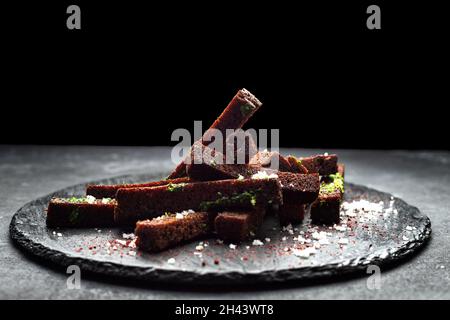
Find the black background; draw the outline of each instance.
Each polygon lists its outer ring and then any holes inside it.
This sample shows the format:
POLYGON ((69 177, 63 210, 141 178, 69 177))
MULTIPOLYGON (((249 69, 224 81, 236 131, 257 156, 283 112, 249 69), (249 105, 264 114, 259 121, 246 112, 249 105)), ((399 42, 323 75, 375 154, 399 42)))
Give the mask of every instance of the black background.
POLYGON ((448 106, 448 34, 445 29, 445 10, 432 2, 375 1, 349 3, 345 1, 316 1, 304 2, 280 1, 267 3, 226 1, 181 3, 168 1, 158 5, 134 1, 74 1, 18 2, 2 10, 4 53, 2 112, 0 143, 41 144, 174 145, 169 136, 175 128, 193 129, 193 120, 204 120, 204 128, 211 124, 239 88, 246 87, 265 103, 247 126, 257 128, 280 128, 281 147, 448 149, 446 110, 448 106), (377 3, 381 8, 382 30, 367 30, 366 25, 366 7, 377 3), (81 8, 82 30, 66 29, 66 9, 69 4, 78 4, 81 8))

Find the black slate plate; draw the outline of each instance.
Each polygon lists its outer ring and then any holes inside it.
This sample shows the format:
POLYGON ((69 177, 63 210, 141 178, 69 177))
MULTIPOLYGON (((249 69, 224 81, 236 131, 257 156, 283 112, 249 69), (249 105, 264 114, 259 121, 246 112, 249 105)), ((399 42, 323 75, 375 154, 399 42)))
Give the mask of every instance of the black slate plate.
MULTIPOLYGON (((363 199, 373 202, 379 202, 385 209, 382 214, 364 213, 357 213, 355 217, 348 217, 341 211, 342 218, 347 221, 347 230, 339 230, 322 227, 312 228, 308 217, 302 225, 296 226, 291 230, 282 230, 274 217, 269 217, 257 238, 264 242, 263 246, 252 245, 252 241, 238 245, 233 251, 228 244, 220 244, 214 239, 204 239, 207 244, 200 255, 194 253, 200 240, 157 254, 146 254, 122 244, 124 232, 128 233, 133 230, 107 229, 100 230, 90 229, 79 230, 61 229, 47 229, 45 222, 45 211, 48 201, 55 196, 83 195, 85 188, 84 184, 67 188, 28 203, 15 214, 10 225, 10 236, 21 247, 32 254, 61 266, 78 265, 81 270, 115 277, 128 278, 141 281, 200 284, 231 284, 281 282, 295 280, 306 280, 327 276, 336 276, 366 270, 368 265, 380 265, 393 262, 412 254, 429 239, 431 232, 431 221, 415 207, 409 205, 402 200, 385 193, 354 184, 346 183, 345 202, 363 199), (304 232, 301 236, 305 239, 320 231, 327 232, 326 238, 330 244, 320 246, 314 255, 307 258, 294 255, 306 245, 293 238, 304 232), (338 239, 347 239, 349 244, 340 244, 338 239), (176 259, 174 264, 167 263, 170 258, 176 259), (269 238, 270 242, 263 239, 269 238)), ((140 175, 122 177, 99 181, 97 183, 139 182, 153 180, 160 177, 140 175)), ((312 243, 318 241, 311 239, 312 243)))

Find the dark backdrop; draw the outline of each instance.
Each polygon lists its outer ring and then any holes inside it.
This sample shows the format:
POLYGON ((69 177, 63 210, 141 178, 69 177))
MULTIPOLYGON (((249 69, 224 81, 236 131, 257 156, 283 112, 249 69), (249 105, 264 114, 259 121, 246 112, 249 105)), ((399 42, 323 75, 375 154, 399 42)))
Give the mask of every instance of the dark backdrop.
POLYGON ((158 6, 129 1, 75 1, 19 2, 4 11, 5 64, 2 105, 3 112, 0 143, 53 144, 170 145, 170 136, 173 129, 182 127, 192 129, 194 120, 204 120, 204 126, 209 125, 227 104, 238 88, 245 87, 254 93, 265 104, 246 127, 281 129, 281 146, 288 147, 404 148, 448 149, 446 109, 449 103, 444 91, 448 88, 448 35, 444 28, 443 9, 429 2, 404 2, 388 3, 377 1, 350 4, 345 1, 292 2, 246 3, 229 1, 184 3, 168 2, 158 6), (82 11, 82 31, 68 31, 65 26, 66 6, 73 3, 79 4, 82 11), (367 5, 379 4, 382 11, 382 30, 369 31, 365 25, 367 5))

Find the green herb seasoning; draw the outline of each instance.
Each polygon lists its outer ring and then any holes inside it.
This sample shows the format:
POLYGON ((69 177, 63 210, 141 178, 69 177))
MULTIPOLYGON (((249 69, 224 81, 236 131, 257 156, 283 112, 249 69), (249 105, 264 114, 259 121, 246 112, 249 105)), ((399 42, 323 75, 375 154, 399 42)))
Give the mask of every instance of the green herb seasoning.
POLYGON ((322 181, 320 188, 320 193, 332 193, 338 191, 339 191, 344 194, 344 179, 340 173, 339 173, 329 175, 330 180, 332 181, 327 183, 323 182, 322 181))
POLYGON ((248 104, 243 104, 245 105, 241 105, 240 109, 242 116, 246 117, 247 116, 254 110, 254 107, 252 105, 248 104))
POLYGON ((249 206, 256 206, 257 202, 257 193, 252 191, 248 191, 238 194, 234 194, 230 196, 221 196, 221 194, 218 194, 219 198, 213 201, 205 201, 200 204, 199 208, 203 211, 208 211, 217 209, 221 209, 238 205, 249 206))
POLYGON ((173 192, 182 191, 183 189, 186 184, 187 183, 183 183, 175 184, 169 183, 167 187, 167 190, 171 192, 173 192))
POLYGON ((68 198, 66 201, 70 203, 81 203, 86 201, 86 198, 84 197, 79 197, 81 198, 75 197, 70 197, 72 198, 68 198))

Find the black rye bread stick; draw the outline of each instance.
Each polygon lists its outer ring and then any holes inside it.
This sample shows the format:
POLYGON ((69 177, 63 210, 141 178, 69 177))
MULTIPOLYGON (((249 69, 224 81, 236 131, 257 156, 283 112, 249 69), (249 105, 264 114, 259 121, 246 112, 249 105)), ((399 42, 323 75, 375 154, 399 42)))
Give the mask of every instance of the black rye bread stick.
POLYGON ((118 189, 128 188, 151 187, 171 184, 184 183, 191 182, 190 178, 184 177, 182 178, 172 179, 156 181, 144 183, 128 184, 104 185, 87 185, 86 190, 86 194, 93 196, 96 198, 115 198, 118 189))
MULTIPOLYGON (((244 88, 244 89, 239 90, 221 114, 204 134, 201 140, 203 144, 207 145, 210 141, 212 137, 212 133, 211 129, 217 129, 222 133, 225 145, 227 140, 226 131, 228 129, 241 129, 244 125, 261 106, 262 104, 254 95, 244 88)), ((185 161, 182 161, 168 177, 168 179, 183 177, 186 175, 186 166, 185 161)))
POLYGON ((279 208, 277 215, 278 214, 279 219, 281 226, 285 226, 289 224, 297 224, 302 222, 304 218, 305 212, 305 204, 285 203, 279 208))
POLYGON ((299 161, 308 171, 310 173, 318 173, 322 176, 327 176, 333 174, 337 172, 337 164, 338 158, 336 154, 330 154, 332 155, 325 154, 320 155, 315 155, 313 156, 300 158, 299 161))
POLYGON ((136 244, 139 249, 151 252, 158 252, 180 244, 189 241, 209 235, 213 229, 213 221, 216 214, 205 212, 196 212, 186 211, 176 214, 168 214, 149 220, 138 221, 136 224, 135 233, 137 237, 136 244))
POLYGON ((236 179, 232 180, 225 180, 179 184, 146 188, 141 188, 119 189, 116 196, 117 204, 115 211, 115 222, 120 225, 134 224, 139 220, 153 218, 167 212, 171 213, 191 209, 195 211, 210 211, 217 212, 227 210, 248 211, 260 206, 266 207, 269 204, 282 204, 282 197, 280 183, 275 179, 267 179, 263 180, 247 179, 240 180, 236 179))
POLYGON ((268 151, 266 150, 258 152, 252 159, 251 158, 249 163, 253 165, 258 165, 262 167, 274 169, 279 171, 288 172, 292 172, 293 170, 289 161, 277 151, 268 151), (275 161, 278 161, 278 168, 274 168, 271 166, 275 166, 275 161))
POLYGON ((308 174, 296 174, 298 173, 276 171, 255 165, 246 164, 238 165, 216 164, 209 161, 205 161, 200 164, 189 164, 187 167, 187 172, 190 178, 201 181, 204 180, 210 181, 211 180, 225 179, 250 178, 265 172, 269 175, 274 173, 280 181, 283 194, 284 202, 300 204, 311 203, 316 199, 320 188, 320 182, 318 173, 308 174))
POLYGON ((250 212, 222 212, 218 213, 214 221, 214 229, 218 237, 219 238, 227 242, 241 242, 248 239, 256 234, 256 233, 262 224, 265 214, 265 209, 259 208, 250 212))
POLYGON ((319 225, 331 225, 340 222, 340 204, 342 203, 344 192, 344 178, 340 172, 327 177, 326 181, 321 182, 320 190, 317 200, 311 205, 310 214, 312 223, 319 225))
POLYGON ((84 228, 93 227, 110 227, 115 225, 114 220, 114 212, 116 201, 112 199, 94 199, 90 197, 77 198, 73 197, 71 198, 54 198, 50 200, 47 211, 46 222, 48 227, 84 228))
POLYGON ((291 155, 290 155, 286 157, 287 160, 290 164, 291 168, 291 172, 298 173, 302 173, 304 174, 309 173, 307 169, 303 166, 297 158, 291 155))

